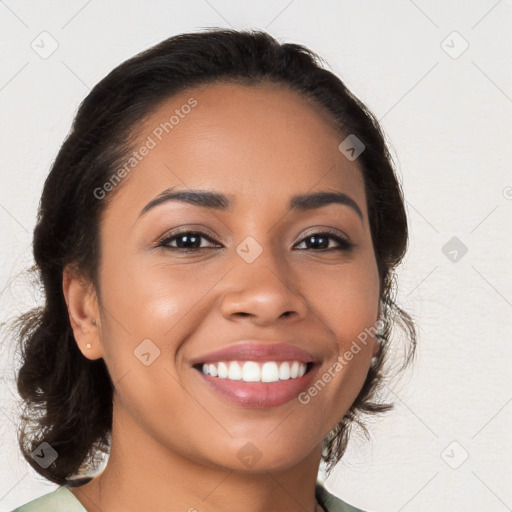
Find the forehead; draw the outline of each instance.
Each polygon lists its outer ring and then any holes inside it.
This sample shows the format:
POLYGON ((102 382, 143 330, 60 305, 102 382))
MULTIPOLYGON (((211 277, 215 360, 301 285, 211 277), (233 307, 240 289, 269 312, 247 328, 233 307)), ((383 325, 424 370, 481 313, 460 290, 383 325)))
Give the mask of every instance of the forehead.
POLYGON ((144 146, 151 147, 129 173, 119 192, 121 196, 149 200, 168 187, 197 188, 221 191, 232 200, 234 205, 257 201, 262 208, 271 207, 292 195, 320 190, 340 190, 351 195, 365 212, 364 180, 357 162, 348 160, 337 148, 346 136, 336 127, 332 118, 316 102, 285 86, 272 84, 242 85, 226 83, 217 83, 188 89, 164 101, 139 125, 135 150, 144 146))

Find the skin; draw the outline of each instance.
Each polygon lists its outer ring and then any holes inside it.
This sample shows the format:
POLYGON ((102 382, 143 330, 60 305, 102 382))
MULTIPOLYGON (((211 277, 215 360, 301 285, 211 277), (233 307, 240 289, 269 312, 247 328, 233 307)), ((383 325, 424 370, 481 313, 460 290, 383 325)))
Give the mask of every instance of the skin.
POLYGON ((72 492, 88 511, 255 511, 315 511, 314 489, 320 462, 322 440, 347 412, 364 383, 373 356, 378 353, 378 341, 370 336, 367 343, 306 406, 295 399, 281 406, 265 409, 247 408, 227 402, 203 384, 189 362, 196 357, 244 339, 285 341, 312 352, 321 362, 318 377, 328 371, 362 331, 376 324, 379 316, 379 280, 370 231, 363 178, 357 161, 349 161, 337 148, 345 136, 335 129, 330 118, 314 103, 286 87, 266 84, 251 86, 219 84, 194 88, 168 99, 142 124, 138 148, 157 126, 192 96, 199 103, 125 178, 104 213, 100 234, 102 250, 98 291, 70 267, 65 269, 63 289, 77 345, 87 359, 104 358, 115 386, 111 457, 102 474, 72 492), (142 208, 164 190, 175 185, 181 189, 205 189, 225 194, 233 203, 232 209, 222 211, 174 201, 164 202, 139 217, 142 208), (309 211, 286 212, 290 196, 320 191, 340 191, 350 196, 362 210, 362 219, 347 205, 331 204, 309 211), (215 240, 201 239, 202 250, 184 254, 154 245, 178 227, 201 231, 215 240), (352 251, 334 250, 338 243, 332 238, 318 249, 309 237, 328 228, 354 244, 352 251), (249 265, 235 250, 248 235, 254 238, 264 251, 249 265), (144 339, 151 339, 161 354, 147 367, 133 353, 144 339), (243 464, 236 454, 250 441, 262 456, 251 468, 243 464))

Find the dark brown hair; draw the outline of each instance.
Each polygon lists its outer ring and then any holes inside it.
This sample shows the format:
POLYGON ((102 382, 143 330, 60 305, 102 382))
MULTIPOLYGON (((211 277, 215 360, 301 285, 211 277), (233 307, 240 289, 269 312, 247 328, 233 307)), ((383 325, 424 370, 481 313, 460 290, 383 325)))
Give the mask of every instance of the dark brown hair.
POLYGON ((384 326, 379 333, 381 349, 371 366, 363 387, 347 414, 324 441, 322 457, 329 471, 339 461, 345 451, 352 426, 356 423, 367 433, 362 420, 363 415, 387 411, 392 405, 378 401, 393 326, 401 327, 408 339, 404 368, 411 361, 416 343, 415 322, 394 301, 394 271, 406 251, 408 232, 402 194, 379 124, 370 110, 348 90, 340 79, 324 67, 320 58, 312 51, 298 44, 282 44, 263 31, 210 30, 173 36, 119 65, 95 86, 79 107, 71 129, 53 164, 44 186, 33 240, 34 266, 43 289, 46 304, 19 317, 14 324, 20 347, 21 365, 17 374, 17 387, 24 404, 18 439, 24 457, 36 471, 52 482, 63 484, 77 475, 83 475, 96 469, 101 454, 109 452, 112 421, 113 385, 103 359, 92 361, 82 355, 74 339, 62 290, 63 268, 72 263, 95 284, 98 294, 97 270, 100 256, 99 225, 102 213, 115 192, 110 192, 103 201, 93 193, 108 181, 129 152, 137 134, 137 126, 166 99, 191 87, 217 82, 230 82, 248 86, 264 82, 286 86, 310 99, 322 110, 328 113, 340 131, 340 142, 349 134, 355 135, 366 147, 357 159, 364 177, 370 226, 381 283, 381 304, 384 326), (57 458, 48 468, 42 468, 30 455, 42 441, 49 443, 59 453, 57 458))

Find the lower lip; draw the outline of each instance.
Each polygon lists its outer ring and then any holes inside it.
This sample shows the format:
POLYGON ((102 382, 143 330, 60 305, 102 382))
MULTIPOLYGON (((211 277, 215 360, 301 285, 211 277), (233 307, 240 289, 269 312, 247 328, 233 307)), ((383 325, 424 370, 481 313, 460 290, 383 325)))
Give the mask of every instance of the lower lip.
POLYGON ((304 376, 296 378, 267 383, 259 382, 247 382, 240 380, 232 380, 225 378, 214 377, 204 374, 201 370, 194 369, 201 379, 224 398, 238 405, 253 408, 268 408, 280 406, 291 401, 308 388, 313 377, 314 373, 316 373, 317 365, 314 365, 304 376))

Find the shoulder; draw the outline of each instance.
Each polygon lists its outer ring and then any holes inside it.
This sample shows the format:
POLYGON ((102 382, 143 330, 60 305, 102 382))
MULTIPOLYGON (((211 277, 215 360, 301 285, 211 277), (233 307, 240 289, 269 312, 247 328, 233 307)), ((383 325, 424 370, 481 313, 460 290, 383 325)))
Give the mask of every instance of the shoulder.
POLYGON ((12 512, 87 512, 87 511, 68 488, 68 486, 60 486, 54 491, 21 506, 13 510, 12 512))
POLYGON ((364 512, 362 510, 348 504, 338 498, 325 489, 322 483, 317 482, 315 495, 321 506, 328 512, 364 512))

